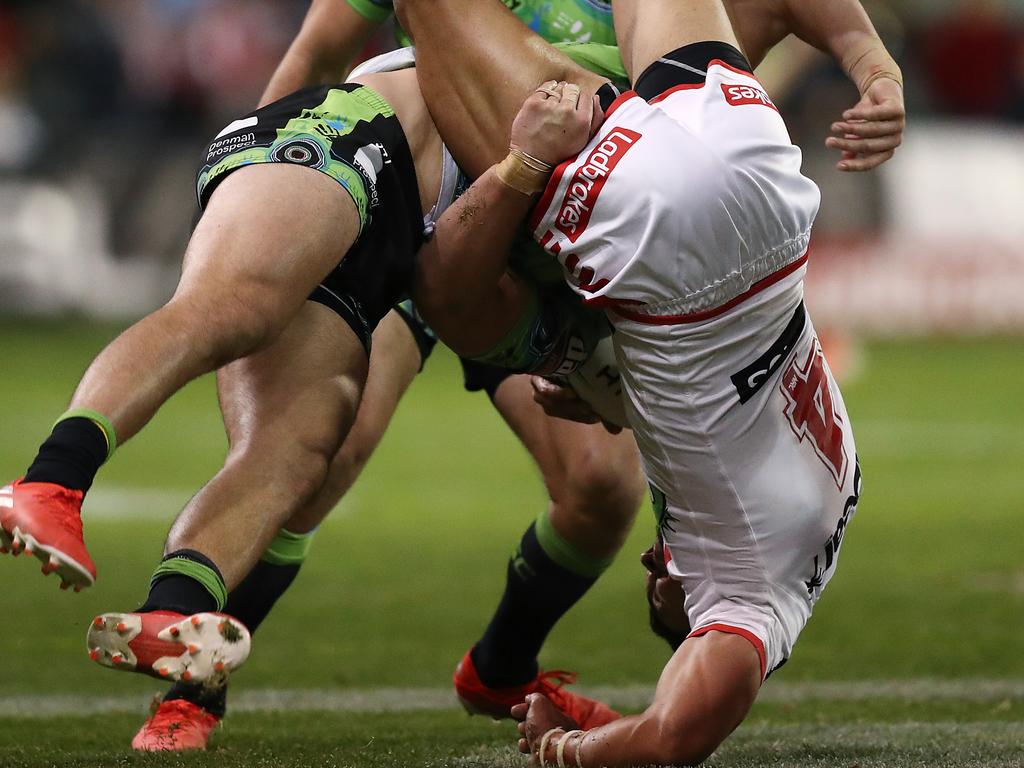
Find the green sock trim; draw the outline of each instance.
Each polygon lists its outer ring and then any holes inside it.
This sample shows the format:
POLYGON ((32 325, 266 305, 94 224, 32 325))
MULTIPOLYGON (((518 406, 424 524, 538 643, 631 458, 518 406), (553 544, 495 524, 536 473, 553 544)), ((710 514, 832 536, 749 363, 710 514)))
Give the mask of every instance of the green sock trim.
POLYGON ((307 557, 311 546, 315 531, 302 534, 292 532, 281 528, 260 559, 274 565, 301 565, 307 557))
POLYGON ((549 558, 562 567, 584 577, 595 578, 601 575, 613 562, 614 557, 602 558, 597 558, 584 553, 560 536, 555 530, 548 513, 544 512, 538 518, 535 524, 535 530, 538 541, 549 558))
POLYGON ((103 431, 107 444, 107 455, 106 460, 109 460, 114 453, 117 447, 117 442, 116 433, 112 424, 106 417, 99 413, 90 409, 78 408, 69 410, 62 415, 55 423, 54 426, 65 420, 73 418, 86 418, 92 421, 103 431))
POLYGON ((150 582, 151 586, 164 577, 172 575, 181 575, 193 579, 206 589, 216 602, 217 606, 216 611, 222 611, 227 601, 228 592, 223 580, 214 570, 207 566, 189 559, 175 557, 162 562, 154 572, 150 582))

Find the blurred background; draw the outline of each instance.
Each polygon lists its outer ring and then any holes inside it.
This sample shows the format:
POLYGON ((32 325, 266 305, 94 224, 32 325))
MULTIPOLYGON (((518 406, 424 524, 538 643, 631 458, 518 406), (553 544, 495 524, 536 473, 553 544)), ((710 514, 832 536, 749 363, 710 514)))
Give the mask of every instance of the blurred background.
MULTIPOLYGON (((305 12, 306 0, 5 0, 0 7, 0 311, 42 314, 68 312, 117 317, 141 314, 170 294, 195 210, 193 180, 199 150, 225 123, 252 108, 305 12)), ((908 115, 907 143, 880 173, 847 176, 833 170, 835 157, 822 146, 830 123, 856 101, 854 88, 827 59, 796 40, 779 48, 759 71, 806 155, 805 170, 824 190, 808 292, 819 325, 877 335, 1015 333, 1024 327, 1024 214, 1024 0, 905 0, 865 3, 876 25, 906 74, 908 115)), ((375 45, 379 49, 390 41, 385 32, 375 45)))
MULTIPOLYGON (((895 159, 873 174, 842 175, 824 144, 831 123, 857 101, 854 88, 829 61, 799 43, 783 45, 759 72, 805 154, 805 170, 824 191, 808 279, 808 301, 843 384, 865 472, 865 494, 835 581, 782 678, 1024 677, 1024 655, 1007 652, 1024 633, 1024 570, 1020 553, 1024 495, 1024 0, 909 0, 864 3, 907 77, 908 129, 895 159)), ((0 482, 23 469, 89 360, 121 327, 171 295, 195 210, 194 175, 201 148, 223 125, 252 108, 307 9, 304 0, 1 0, 0 19, 0 482)), ((482 397, 463 395, 455 360, 437 351, 363 478, 318 539, 305 579, 261 632, 265 642, 242 685, 445 685, 453 664, 482 628, 501 589, 505 559, 524 527, 546 504, 543 489, 525 454, 482 397), (295 622, 322 622, 332 630, 298 653, 286 653, 295 622)), ((0 656, 26 660, 8 681, 43 690, 139 690, 143 683, 82 664, 81 635, 94 611, 131 608, 143 596, 168 520, 221 462, 225 445, 210 379, 190 387, 104 469, 86 507, 86 531, 104 581, 78 598, 67 599, 23 562, 0 564, 24 588, 5 594, 5 608, 25 630, 0 636, 0 656)), ((652 518, 644 512, 622 558, 554 636, 547 659, 579 669, 587 682, 653 681, 667 651, 646 632, 638 556, 653 535, 652 518)))

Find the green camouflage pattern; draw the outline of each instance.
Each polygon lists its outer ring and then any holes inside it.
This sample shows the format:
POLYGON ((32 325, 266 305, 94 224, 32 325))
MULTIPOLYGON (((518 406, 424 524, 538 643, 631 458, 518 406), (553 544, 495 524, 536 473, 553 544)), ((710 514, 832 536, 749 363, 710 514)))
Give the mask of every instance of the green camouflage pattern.
POLYGON ((245 145, 247 134, 233 134, 221 141, 232 142, 219 149, 217 140, 209 148, 225 155, 211 165, 204 166, 197 178, 197 195, 202 202, 210 182, 224 177, 227 173, 248 165, 276 162, 281 153, 291 151, 310 155, 308 161, 291 161, 314 168, 333 178, 348 191, 356 204, 362 228, 367 224, 370 212, 370 194, 364 176, 351 164, 331 154, 331 148, 334 140, 352 133, 358 124, 395 116, 394 109, 378 94, 365 86, 350 91, 334 89, 327 91, 325 98, 317 105, 302 109, 298 115, 276 130, 276 138, 268 145, 245 145))

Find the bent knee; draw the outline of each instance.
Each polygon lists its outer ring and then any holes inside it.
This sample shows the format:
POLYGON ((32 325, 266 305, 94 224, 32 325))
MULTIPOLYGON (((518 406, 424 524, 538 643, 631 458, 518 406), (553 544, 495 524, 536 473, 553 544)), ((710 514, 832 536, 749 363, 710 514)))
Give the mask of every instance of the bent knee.
POLYGON ((275 494, 294 501, 289 506, 306 504, 320 493, 328 480, 331 465, 340 437, 336 430, 324 429, 316 433, 290 434, 285 430, 274 429, 252 435, 240 443, 232 446, 228 461, 232 464, 246 464, 253 475, 259 477, 263 485, 274 488, 275 494))
POLYGON ((189 343, 201 349, 213 369, 266 348, 280 336, 294 313, 282 306, 280 296, 268 285, 255 281, 243 282, 228 291, 193 291, 183 295, 176 295, 164 309, 173 314, 175 326, 187 334, 189 343))
POLYGON ((599 517, 602 523, 611 524, 618 522, 624 525, 631 523, 641 503, 646 487, 634 449, 610 452, 588 447, 570 457, 566 464, 563 478, 552 489, 553 498, 565 508, 585 517, 599 517))

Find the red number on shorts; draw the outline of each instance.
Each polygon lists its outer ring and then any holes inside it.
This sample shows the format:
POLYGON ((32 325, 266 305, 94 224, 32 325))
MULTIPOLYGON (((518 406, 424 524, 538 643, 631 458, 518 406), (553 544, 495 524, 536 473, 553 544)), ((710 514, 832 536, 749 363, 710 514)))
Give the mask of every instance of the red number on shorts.
POLYGON ((785 413, 795 433, 801 442, 807 437, 818 456, 829 470, 838 487, 842 487, 848 464, 848 459, 843 439, 843 421, 836 409, 831 387, 831 375, 826 366, 819 342, 814 338, 809 355, 802 365, 795 360, 789 364, 783 375, 781 389, 787 400, 785 413))

